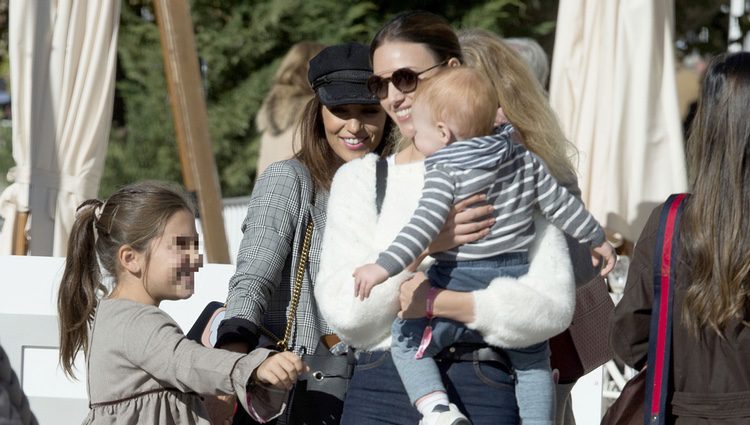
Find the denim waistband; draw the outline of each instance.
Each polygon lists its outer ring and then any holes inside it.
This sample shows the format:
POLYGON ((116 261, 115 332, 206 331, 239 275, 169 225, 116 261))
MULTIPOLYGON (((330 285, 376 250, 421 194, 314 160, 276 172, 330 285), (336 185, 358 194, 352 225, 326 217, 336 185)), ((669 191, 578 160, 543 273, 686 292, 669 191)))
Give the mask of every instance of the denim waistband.
POLYGON ((520 265, 529 263, 529 258, 528 251, 520 251, 518 252, 509 252, 490 257, 473 260, 462 260, 458 261, 452 260, 436 259, 434 265, 438 267, 503 267, 520 265))
MULTIPOLYGON (((474 344, 456 343, 444 349, 433 357, 438 362, 490 362, 498 365, 508 373, 512 375, 513 371, 512 364, 507 354, 503 349, 483 344, 474 344)), ((355 359, 359 362, 369 363, 375 359, 379 359, 387 351, 362 351, 353 349, 355 359)))

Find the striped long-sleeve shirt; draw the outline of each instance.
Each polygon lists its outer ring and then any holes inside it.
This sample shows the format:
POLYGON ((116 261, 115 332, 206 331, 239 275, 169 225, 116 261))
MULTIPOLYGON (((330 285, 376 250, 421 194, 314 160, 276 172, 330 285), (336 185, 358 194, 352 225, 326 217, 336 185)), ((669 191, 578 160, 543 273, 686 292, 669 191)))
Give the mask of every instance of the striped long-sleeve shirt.
POLYGON ((527 251, 535 236, 533 212, 538 211, 553 224, 582 243, 602 244, 605 239, 604 231, 578 198, 571 194, 553 178, 542 161, 537 156, 511 140, 511 131, 503 131, 495 135, 454 142, 425 159, 426 172, 422 196, 410 222, 404 227, 386 251, 380 253, 376 262, 387 270, 390 276, 399 273, 429 246, 442 229, 452 205, 476 193, 486 193, 488 202, 494 205, 496 221, 485 238, 433 255, 438 260, 465 261, 492 257, 503 253, 527 251))

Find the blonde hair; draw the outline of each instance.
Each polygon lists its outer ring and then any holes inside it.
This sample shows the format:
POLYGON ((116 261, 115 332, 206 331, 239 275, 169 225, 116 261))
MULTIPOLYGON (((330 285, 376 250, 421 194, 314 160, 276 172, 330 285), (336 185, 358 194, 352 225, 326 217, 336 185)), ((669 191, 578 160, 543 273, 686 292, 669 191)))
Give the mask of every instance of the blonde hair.
POLYGON ((421 81, 415 94, 415 104, 425 105, 430 113, 433 121, 442 121, 446 123, 457 139, 468 139, 474 137, 487 135, 491 133, 498 106, 497 98, 494 94, 491 82, 477 70, 465 67, 450 67, 442 70, 431 78, 421 81))
POLYGON ((503 112, 520 135, 525 146, 544 161, 555 178, 570 191, 579 194, 575 169, 573 160, 577 155, 577 150, 565 137, 555 114, 549 105, 541 86, 516 51, 505 44, 499 36, 486 30, 472 29, 459 31, 458 35, 462 47, 465 63, 486 75, 491 82, 503 112))
POLYGON ((309 60, 319 53, 326 46, 320 43, 309 41, 297 42, 292 46, 282 60, 274 76, 271 88, 264 99, 260 109, 256 116, 256 126, 260 132, 267 131, 274 135, 278 135, 295 124, 301 115, 305 105, 314 95, 307 78, 309 60))

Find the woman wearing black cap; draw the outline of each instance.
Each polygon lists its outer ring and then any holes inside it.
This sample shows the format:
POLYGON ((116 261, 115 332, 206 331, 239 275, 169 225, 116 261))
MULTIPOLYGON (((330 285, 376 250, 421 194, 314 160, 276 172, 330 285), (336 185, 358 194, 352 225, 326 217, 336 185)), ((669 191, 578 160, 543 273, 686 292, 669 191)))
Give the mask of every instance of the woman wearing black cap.
MULTIPOLYGON (((357 42, 327 47, 310 61, 308 79, 316 95, 307 105, 300 122, 301 148, 293 159, 277 162, 269 166, 256 181, 242 227, 243 237, 238 254, 236 271, 229 283, 226 317, 220 324, 216 346, 246 353, 258 345, 262 327, 281 339, 285 337, 288 309, 293 298, 296 271, 300 264, 307 230, 311 229, 307 259, 298 298, 298 304, 287 346, 296 353, 314 354, 323 338, 332 333, 318 312, 312 289, 317 274, 323 230, 326 224, 326 209, 329 189, 334 174, 342 164, 371 152, 381 152, 389 126, 389 122, 377 99, 366 89, 366 81, 372 73, 366 46, 357 42)), ((285 423, 286 417, 278 422, 285 423)))

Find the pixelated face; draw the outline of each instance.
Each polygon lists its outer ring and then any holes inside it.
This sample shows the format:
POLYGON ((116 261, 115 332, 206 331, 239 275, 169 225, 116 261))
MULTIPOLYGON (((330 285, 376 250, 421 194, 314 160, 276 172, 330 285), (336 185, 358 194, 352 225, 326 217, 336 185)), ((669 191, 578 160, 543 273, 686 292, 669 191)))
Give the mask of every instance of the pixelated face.
POLYGON ((429 106, 423 101, 418 101, 413 104, 412 111, 412 119, 414 134, 414 143, 417 150, 424 155, 428 156, 445 146, 445 142, 437 125, 431 114, 429 106))
POLYGON ((203 264, 203 259, 199 252, 199 238, 197 233, 193 214, 185 210, 181 210, 172 215, 167 222, 162 236, 153 240, 151 248, 151 256, 147 272, 146 284, 151 297, 157 301, 185 299, 190 297, 194 291, 195 274, 203 264))
POLYGON ((377 148, 383 136, 383 127, 385 126, 386 114, 379 105, 347 104, 329 107, 323 106, 321 112, 327 141, 336 155, 346 162, 361 157, 377 148))

